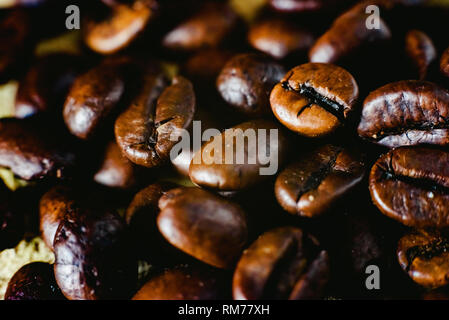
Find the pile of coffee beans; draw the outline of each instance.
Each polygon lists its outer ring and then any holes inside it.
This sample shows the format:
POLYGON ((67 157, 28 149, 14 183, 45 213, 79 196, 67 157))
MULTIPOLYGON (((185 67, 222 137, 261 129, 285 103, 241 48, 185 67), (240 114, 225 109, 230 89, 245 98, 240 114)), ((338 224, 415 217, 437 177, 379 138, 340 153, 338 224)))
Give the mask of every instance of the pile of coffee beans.
POLYGON ((15 247, 20 240, 40 236, 54 255, 54 264, 35 261, 20 268, 10 280, 4 297, 9 300, 190 299, 449 299, 449 37, 449 0, 92 0, 12 0, 0 4, 0 179, 0 250, 15 247))

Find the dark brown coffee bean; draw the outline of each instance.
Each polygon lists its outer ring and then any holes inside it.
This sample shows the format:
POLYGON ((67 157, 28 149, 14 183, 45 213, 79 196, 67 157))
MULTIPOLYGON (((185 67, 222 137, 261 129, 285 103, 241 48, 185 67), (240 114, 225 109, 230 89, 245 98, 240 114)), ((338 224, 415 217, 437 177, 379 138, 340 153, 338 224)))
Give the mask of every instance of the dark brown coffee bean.
POLYGON ((129 188, 135 185, 137 181, 137 169, 134 164, 125 157, 115 141, 112 141, 107 144, 103 160, 100 167, 94 176, 94 181, 105 186, 116 188, 129 188))
POLYGON ((371 170, 369 181, 369 186, 372 200, 382 213, 408 226, 419 227, 434 227, 441 228, 449 226, 449 215, 447 209, 449 202, 448 190, 449 186, 449 152, 423 147, 403 147, 395 149, 380 157, 371 170))
POLYGON ((366 7, 372 3, 363 2, 352 8, 336 19, 330 29, 317 40, 309 52, 309 58, 311 62, 331 63, 335 63, 341 59, 355 52, 360 48, 368 44, 387 40, 391 38, 391 31, 383 19, 379 16, 379 28, 367 28, 367 20, 370 14, 366 12, 366 7))
POLYGON ((165 82, 162 74, 147 73, 141 92, 128 108, 117 119, 115 125, 115 134, 117 142, 125 156, 138 165, 149 167, 159 166, 169 159, 171 149, 177 142, 182 133, 182 129, 187 129, 193 120, 196 102, 192 84, 185 78, 178 76, 174 78, 171 85, 165 88, 165 82))
POLYGON ((55 186, 43 195, 39 203, 40 227, 41 237, 49 248, 53 249, 53 244, 56 232, 59 225, 66 217, 66 215, 74 210, 75 201, 70 189, 68 187, 60 186, 55 186))
POLYGON ((106 60, 102 63, 76 78, 67 96, 64 106, 63 112, 64 120, 70 132, 79 138, 84 139, 92 138, 103 125, 106 118, 117 109, 125 91, 125 79, 124 68, 127 64, 128 58, 120 59, 116 59, 106 60))
POLYGON ((202 147, 194 156, 190 165, 189 174, 192 182, 206 188, 222 191, 239 191, 254 186, 276 174, 285 161, 288 147, 288 140, 282 129, 276 123, 266 120, 252 120, 236 126, 216 136, 202 147))
POLYGON ((283 59, 295 52, 302 51, 309 49, 315 40, 311 32, 309 32, 299 27, 295 24, 289 21, 282 19, 266 19, 268 20, 263 20, 251 26, 248 35, 248 40, 252 47, 265 53, 277 59, 283 59))
POLYGON ((34 262, 24 266, 18 270, 10 280, 5 295, 5 300, 66 300, 58 287, 55 278, 53 270, 53 265, 41 262, 34 262))
POLYGON ((315 217, 321 215, 327 211, 340 199, 354 188, 362 179, 364 175, 364 165, 361 155, 353 150, 344 149, 340 147, 330 145, 326 145, 304 156, 281 172, 276 181, 275 188, 276 197, 281 206, 287 211, 292 214, 307 217, 315 217))
POLYGON ((320 249, 318 241, 313 237, 305 233, 300 229, 292 227, 283 227, 264 233, 245 251, 238 264, 234 274, 233 285, 233 293, 234 299, 243 300, 270 299, 289 299, 293 300, 310 299, 316 299, 322 297, 324 288, 329 278, 329 264, 327 252, 320 249))
POLYGON ((445 50, 441 58, 440 67, 441 72, 446 76, 449 77, 449 48, 445 50))
POLYGON ((223 298, 224 294, 220 278, 220 274, 216 271, 209 270, 204 268, 185 266, 178 267, 166 270, 161 274, 154 277, 147 282, 135 295, 131 300, 213 300, 223 298))
POLYGON ((286 72, 283 67, 266 56, 262 54, 239 54, 227 62, 217 79, 217 88, 224 100, 239 111, 250 116, 258 116, 265 115, 270 113, 269 102, 269 95, 274 85, 280 81, 286 72))
POLYGON ((417 30, 412 30, 407 33, 405 41, 405 46, 406 52, 409 57, 416 68, 418 72, 420 81, 426 78, 429 65, 436 59, 437 55, 435 47, 431 39, 428 35, 421 31, 417 30))
POLYGON ((270 97, 271 107, 275 115, 281 123, 291 130, 308 137, 319 137, 331 134, 347 122, 348 118, 355 107, 359 94, 357 83, 350 73, 340 67, 331 64, 309 63, 294 68, 287 73, 280 83, 275 86, 270 97))
POLYGON ((61 103, 76 76, 79 63, 78 58, 70 55, 58 54, 51 54, 40 59, 31 67, 25 76, 20 82, 16 98, 15 111, 16 118, 24 118, 38 113, 50 111, 50 108, 55 108, 57 104, 61 103))
POLYGON ((92 206, 84 204, 81 197, 69 209, 64 220, 60 223, 55 235, 53 246, 55 254, 55 278, 64 295, 71 300, 128 299, 137 282, 137 266, 129 248, 129 240, 124 222, 118 214, 106 208, 97 208, 100 203, 92 206))
POLYGON ((441 287, 449 284, 449 240, 446 235, 439 232, 416 231, 407 234, 401 238, 398 244, 397 254, 399 263, 404 271, 417 283, 426 287, 441 287))
POLYGON ((37 180, 51 177, 62 178, 66 176, 74 165, 75 161, 74 154, 64 150, 64 146, 56 139, 55 134, 48 133, 44 127, 33 123, 27 120, 0 119, 0 166, 11 169, 15 175, 25 180, 37 180))
POLYGON ((110 13, 103 19, 99 21, 86 19, 86 24, 83 29, 84 31, 84 40, 88 47, 97 52, 103 54, 109 54, 114 53, 128 46, 145 28, 154 15, 157 5, 156 0, 134 0, 133 3, 113 6, 110 13))
POLYGON ((204 48, 216 47, 222 43, 238 24, 239 20, 237 14, 233 11, 231 7, 226 4, 215 2, 211 2, 204 5, 197 13, 180 24, 167 34, 165 36, 163 40, 163 45, 167 48, 174 50, 192 51, 204 48))
POLYGON ((179 188, 168 191, 159 200, 160 213, 157 221, 160 232, 170 243, 201 261, 219 268, 231 268, 240 255, 247 239, 247 223, 245 214, 238 205, 204 190, 197 188, 179 188))
POLYGON ((370 93, 364 102, 361 120, 357 130, 361 137, 371 141, 391 148, 405 145, 432 144, 445 145, 449 143, 449 133, 447 121, 449 114, 449 92, 435 84, 429 82, 409 80, 388 84, 370 93))
MULTIPOLYGON (((314 11, 329 7, 330 6, 334 6, 337 2, 341 2, 343 1, 331 0, 270 0, 270 5, 275 9, 280 11, 291 12, 314 11)), ((349 1, 343 0, 347 2, 349 1)))
POLYGON ((215 48, 210 48, 199 51, 189 57, 184 66, 184 70, 189 77, 193 80, 201 82, 214 82, 222 69, 228 60, 232 58, 232 52, 221 49, 215 48))

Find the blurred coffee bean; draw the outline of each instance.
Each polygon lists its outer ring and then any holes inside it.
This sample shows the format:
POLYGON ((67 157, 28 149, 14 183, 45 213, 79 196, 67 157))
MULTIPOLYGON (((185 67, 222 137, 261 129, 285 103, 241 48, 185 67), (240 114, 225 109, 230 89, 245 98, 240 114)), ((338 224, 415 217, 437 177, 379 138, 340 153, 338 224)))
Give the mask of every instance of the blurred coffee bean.
POLYGON ((275 9, 280 11, 291 12, 314 11, 327 8, 327 7, 331 7, 335 6, 339 2, 344 2, 348 3, 352 1, 350 0, 293 0, 270 0, 269 2, 271 6, 275 9))
POLYGON ((429 65, 436 59, 437 55, 436 49, 431 39, 424 32, 417 30, 412 30, 407 33, 405 41, 405 46, 406 52, 408 56, 418 71, 419 79, 422 80, 426 79, 428 71, 429 65))
POLYGON ((243 300, 270 299, 288 299, 292 300, 315 299, 322 297, 324 288, 328 280, 329 272, 329 264, 327 251, 320 249, 318 241, 298 228, 290 227, 285 227, 269 231, 260 236, 243 254, 234 273, 233 286, 233 293, 234 299, 243 300))
POLYGON ((290 21, 278 18, 279 19, 268 19, 260 21, 251 26, 248 35, 248 40, 252 47, 269 55, 276 59, 283 59, 295 52, 308 50, 311 47, 315 40, 313 34, 310 32, 297 26, 297 25, 290 21))
POLYGON ((219 268, 231 268, 239 257, 247 240, 247 223, 245 214, 238 205, 204 190, 197 188, 177 188, 167 192, 159 199, 159 207, 161 211, 158 217, 157 222, 160 231, 170 243, 201 261, 219 268))
POLYGON ((5 119, 0 119, 0 166, 11 169, 15 175, 25 180, 37 180, 45 178, 63 178, 67 176, 75 163, 75 155, 71 152, 66 150, 66 146, 61 146, 62 143, 58 139, 53 132, 49 131, 41 125, 35 123, 27 120, 5 119))
POLYGON ((114 53, 126 47, 140 34, 141 34, 150 20, 154 15, 157 8, 157 4, 155 0, 135 0, 128 4, 118 4, 112 7, 110 11, 105 16, 98 20, 94 19, 89 19, 85 20, 84 33, 84 39, 87 46, 98 53, 105 54, 109 54, 114 53))
POLYGON ((365 139, 391 148, 405 145, 432 144, 445 145, 449 143, 449 138, 447 120, 449 116, 449 92, 443 88, 431 82, 408 80, 388 84, 370 93, 364 102, 361 119, 358 129, 358 134, 365 139))
POLYGON ((172 80, 172 84, 166 87, 164 76, 160 73, 148 72, 145 77, 141 91, 128 108, 118 118, 115 123, 115 135, 117 142, 123 153, 127 157, 134 163, 146 167, 153 167, 161 165, 169 160, 171 148, 176 144, 183 133, 183 129, 188 129, 194 117, 196 102, 192 84, 185 78, 177 76, 172 80))
POLYGON ((204 48, 217 47, 229 36, 239 23, 239 19, 237 15, 230 6, 224 3, 216 2, 205 3, 201 9, 191 17, 187 19, 165 35, 163 42, 163 46, 171 50, 192 51, 198 50, 204 48))
POLYGON ((350 115, 354 110, 359 95, 358 86, 352 75, 342 68, 331 64, 309 63, 294 68, 287 73, 280 83, 276 85, 271 93, 270 100, 273 112, 280 122, 291 130, 308 137, 319 137, 328 135, 335 132, 338 128, 346 124, 350 115))
POLYGON ((443 228, 449 226, 449 216, 447 210, 449 203, 449 168, 447 164, 449 160, 449 153, 445 151, 423 147, 402 147, 393 150, 380 157, 371 170, 369 181, 369 188, 373 202, 383 214, 406 225, 420 228, 431 227, 443 228))
POLYGON ((52 54, 37 60, 34 65, 30 68, 24 77, 20 82, 15 105, 15 116, 18 118, 24 118, 38 113, 51 111, 54 107, 59 115, 61 110, 56 109, 63 101, 80 68, 80 63, 79 58, 70 55, 62 54, 52 54))
POLYGON ((273 122, 259 119, 245 122, 227 130, 203 145, 201 149, 195 154, 190 165, 189 174, 191 181, 203 187, 219 191, 239 191, 253 186, 274 176, 278 171, 285 161, 289 144, 288 138, 277 124, 273 122))
POLYGON ((398 244, 397 254, 399 262, 402 268, 414 281, 423 286, 432 288, 445 286, 449 284, 449 240, 445 234, 439 232, 419 231, 413 231, 401 238, 398 244))
POLYGON ((135 295, 131 300, 213 300, 227 298, 223 289, 223 277, 218 271, 196 266, 183 266, 176 267, 166 270, 162 273, 150 279, 135 295))
POLYGON ((193 81, 198 81, 202 85, 204 85, 213 83, 226 63, 232 58, 232 52, 226 50, 215 48, 210 48, 208 49, 201 50, 191 55, 186 62, 183 68, 185 72, 189 77, 193 81))
POLYGON ((303 156, 296 162, 292 164, 279 174, 276 181, 275 192, 278 201, 285 210, 292 214, 307 217, 315 217, 321 215, 330 209, 334 205, 336 201, 342 198, 356 186, 360 183, 364 175, 364 164, 361 155, 355 151, 331 145, 325 145, 308 154, 303 156))
POLYGON ((53 270, 53 265, 41 262, 34 262, 24 266, 18 270, 10 280, 5 295, 5 300, 26 300, 30 301, 37 300, 66 300, 58 287, 55 278, 53 270))
POLYGON ((284 68, 279 64, 271 60, 269 57, 262 54, 239 54, 228 61, 217 78, 217 88, 224 100, 239 111, 249 116, 255 117, 270 114, 269 101, 269 96, 271 91, 275 84, 279 82, 285 74, 284 68))
POLYGON ((441 58, 440 67, 441 72, 446 76, 449 77, 449 48, 445 50, 441 58))

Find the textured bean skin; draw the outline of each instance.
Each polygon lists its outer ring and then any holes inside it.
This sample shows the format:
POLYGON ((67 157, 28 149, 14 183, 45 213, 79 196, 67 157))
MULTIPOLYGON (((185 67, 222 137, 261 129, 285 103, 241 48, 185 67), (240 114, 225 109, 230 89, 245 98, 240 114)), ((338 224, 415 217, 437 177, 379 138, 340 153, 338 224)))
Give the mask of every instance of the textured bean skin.
POLYGON ((282 171, 276 180, 275 189, 276 198, 283 208, 291 214, 309 217, 313 217, 321 215, 330 209, 335 202, 353 189, 362 179, 364 175, 364 166, 361 155, 353 150, 348 150, 330 145, 326 145, 303 157, 297 162, 292 164, 282 171))
POLYGON ((319 298, 329 276, 328 256, 326 251, 319 249, 317 240, 304 233, 301 229, 290 227, 284 227, 269 231, 260 236, 243 254, 235 270, 233 281, 233 298, 239 300, 276 299, 288 299, 292 300, 315 299, 319 298))
POLYGON ((19 269, 10 280, 5 295, 5 300, 26 300, 30 301, 35 300, 65 300, 65 299, 57 285, 55 279, 52 265, 47 263, 35 262, 26 265, 19 269))
POLYGON ((237 205, 230 202, 207 191, 196 188, 177 188, 165 193, 159 200, 160 213, 157 220, 159 230, 170 243, 196 258, 206 263, 219 268, 231 268, 243 250, 247 237, 247 224, 245 214, 237 205))
POLYGON ((317 63, 309 63, 294 68, 287 73, 280 83, 276 85, 271 93, 270 100, 272 110, 277 119, 289 129, 307 137, 321 137, 331 134, 345 123, 353 110, 357 101, 359 92, 358 86, 351 74, 344 69, 334 65, 317 63))
POLYGON ((418 72, 420 81, 426 78, 429 65, 436 59, 437 55, 436 49, 431 39, 424 32, 417 30, 412 30, 407 33, 406 38, 406 52, 409 57, 412 61, 416 68, 418 72))
POLYGON ((447 251, 449 247, 449 243, 447 235, 437 232, 428 232, 424 231, 418 232, 414 231, 407 234, 400 239, 398 245, 397 254, 399 263, 402 268, 414 281, 423 286, 433 288, 445 286, 449 283, 449 264, 448 260, 449 254, 447 251))
POLYGON ((430 144, 446 145, 449 141, 447 119, 449 115, 449 92, 435 84, 430 82, 409 80, 388 84, 370 93, 364 102, 361 120, 358 127, 358 132, 361 137, 390 148, 405 145, 430 144))
POLYGON ((447 190, 449 186, 449 169, 447 165, 449 158, 449 152, 423 147, 404 147, 395 149, 380 157, 371 170, 369 181, 369 186, 372 200, 382 213, 408 226, 419 228, 433 227, 442 228, 449 226, 449 216, 447 212, 449 197, 447 190))

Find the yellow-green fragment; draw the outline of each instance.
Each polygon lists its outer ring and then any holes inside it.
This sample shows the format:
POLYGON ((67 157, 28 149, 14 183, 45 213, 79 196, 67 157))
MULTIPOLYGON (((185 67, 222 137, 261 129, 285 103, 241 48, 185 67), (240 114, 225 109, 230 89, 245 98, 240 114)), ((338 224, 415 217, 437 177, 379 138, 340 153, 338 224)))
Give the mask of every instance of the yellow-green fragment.
POLYGON ((13 191, 17 190, 18 188, 25 187, 29 185, 29 182, 19 178, 17 178, 11 170, 6 168, 0 168, 0 178, 9 189, 13 191))
POLYGON ((38 57, 56 53, 64 53, 77 55, 82 53, 82 42, 81 31, 76 30, 64 33, 53 38, 46 39, 37 44, 35 51, 35 55, 38 57))
POLYGON ((18 87, 18 81, 13 80, 6 83, 7 84, 0 85, 0 118, 4 118, 13 117, 15 113, 15 104, 18 87))

